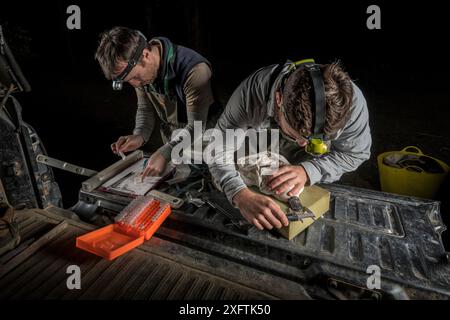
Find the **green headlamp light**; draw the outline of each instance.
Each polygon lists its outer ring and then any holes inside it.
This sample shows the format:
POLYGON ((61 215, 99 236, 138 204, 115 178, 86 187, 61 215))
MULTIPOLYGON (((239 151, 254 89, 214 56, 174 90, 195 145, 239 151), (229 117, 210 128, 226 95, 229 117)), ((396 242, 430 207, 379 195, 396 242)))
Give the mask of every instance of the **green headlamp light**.
POLYGON ((314 156, 320 156, 325 154, 329 152, 329 142, 324 140, 320 138, 309 138, 308 143, 305 148, 305 151, 310 154, 314 156))

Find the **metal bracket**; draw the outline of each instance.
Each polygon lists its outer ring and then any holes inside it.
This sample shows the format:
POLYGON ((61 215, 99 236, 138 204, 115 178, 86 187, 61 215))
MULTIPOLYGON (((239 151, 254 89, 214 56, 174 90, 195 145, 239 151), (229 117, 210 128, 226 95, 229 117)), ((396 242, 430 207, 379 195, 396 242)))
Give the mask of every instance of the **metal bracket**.
POLYGON ((42 154, 40 154, 36 156, 36 161, 43 164, 60 169, 71 172, 77 174, 86 176, 90 177, 98 173, 97 172, 97 171, 92 170, 71 164, 67 162, 52 158, 42 154))
POLYGON ((170 204, 170 206, 176 209, 180 208, 183 204, 185 202, 181 199, 154 189, 149 192, 148 195, 153 197, 158 200, 166 202, 170 204))

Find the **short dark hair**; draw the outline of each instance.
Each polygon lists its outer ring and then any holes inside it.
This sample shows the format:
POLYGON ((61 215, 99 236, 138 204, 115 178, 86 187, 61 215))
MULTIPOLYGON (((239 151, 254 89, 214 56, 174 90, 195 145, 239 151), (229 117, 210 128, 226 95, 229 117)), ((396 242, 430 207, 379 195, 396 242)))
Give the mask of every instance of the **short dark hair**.
POLYGON ((126 27, 116 26, 111 29, 100 34, 100 41, 95 56, 95 58, 99 63, 107 79, 111 80, 119 62, 124 61, 128 61, 139 43, 139 35, 138 31, 126 27))
MULTIPOLYGON (((324 127, 324 133, 329 136, 333 135, 340 129, 344 127, 347 120, 353 97, 353 88, 351 79, 341 66, 340 62, 335 62, 331 64, 320 65, 323 77, 325 90, 326 110, 326 117, 324 127)), ((283 93, 283 102, 287 117, 288 123, 303 136, 310 136, 313 132, 313 116, 312 99, 314 95, 312 81, 311 77, 308 71, 304 69, 297 69, 288 77, 283 93)))

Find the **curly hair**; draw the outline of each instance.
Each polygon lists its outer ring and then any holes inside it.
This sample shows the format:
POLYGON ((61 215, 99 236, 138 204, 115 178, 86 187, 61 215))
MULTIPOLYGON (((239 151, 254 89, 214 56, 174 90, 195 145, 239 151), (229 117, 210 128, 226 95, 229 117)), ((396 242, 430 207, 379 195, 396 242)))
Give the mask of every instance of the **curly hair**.
MULTIPOLYGON (((349 111, 353 97, 353 89, 351 79, 343 69, 339 62, 325 65, 320 65, 323 77, 325 90, 326 116, 324 127, 324 132, 328 137, 334 134, 340 129, 344 127, 349 115, 349 111)), ((313 121, 314 117, 312 103, 314 99, 314 94, 311 76, 307 70, 303 69, 297 69, 288 77, 283 93, 283 102, 287 117, 288 123, 303 136, 310 136, 313 132, 313 121)))

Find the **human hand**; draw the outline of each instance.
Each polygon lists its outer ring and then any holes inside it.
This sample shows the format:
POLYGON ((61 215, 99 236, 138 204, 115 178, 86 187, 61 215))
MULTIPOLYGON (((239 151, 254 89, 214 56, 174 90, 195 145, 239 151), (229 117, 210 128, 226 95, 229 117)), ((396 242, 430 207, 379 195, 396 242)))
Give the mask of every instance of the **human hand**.
POLYGON ((145 168, 141 174, 141 178, 143 179, 147 176, 158 176, 162 173, 164 172, 168 162, 157 150, 149 159, 145 168))
POLYGON ((128 152, 136 150, 144 144, 144 138, 140 135, 128 135, 126 136, 121 136, 117 141, 112 144, 111 143, 111 148, 113 152, 113 153, 117 154, 120 152, 128 152))
POLYGON ((233 198, 233 202, 236 204, 244 218, 250 223, 254 225, 261 230, 265 228, 270 230, 274 227, 279 228, 283 226, 288 226, 289 222, 285 214, 276 202, 269 197, 254 192, 247 188, 238 192, 233 198))
POLYGON ((298 195, 305 185, 309 180, 308 176, 305 170, 302 166, 285 165, 281 167, 270 176, 268 177, 266 185, 276 194, 279 195, 284 193, 288 191, 288 196, 294 196, 298 195))

